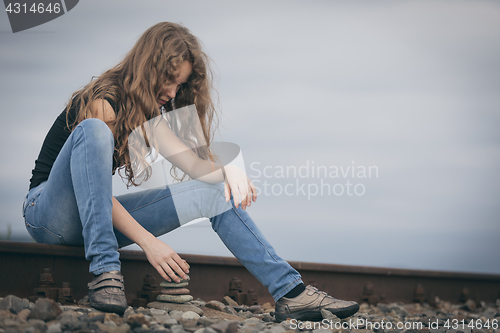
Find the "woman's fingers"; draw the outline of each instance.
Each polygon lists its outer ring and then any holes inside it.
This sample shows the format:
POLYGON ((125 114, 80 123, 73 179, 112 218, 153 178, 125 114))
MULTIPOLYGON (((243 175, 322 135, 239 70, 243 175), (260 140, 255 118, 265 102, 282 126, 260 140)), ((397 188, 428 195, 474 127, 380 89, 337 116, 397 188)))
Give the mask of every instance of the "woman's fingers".
POLYGON ((180 282, 180 278, 176 275, 172 269, 170 264, 168 262, 165 262, 161 263, 161 266, 164 271, 168 276, 170 278, 166 281, 169 281, 180 282))
POLYGON ((248 205, 248 191, 246 182, 242 182, 244 183, 240 183, 241 204, 242 208, 242 209, 246 209, 246 208, 248 205))
POLYGON ((251 205, 252 199, 253 194, 248 182, 247 178, 246 180, 245 178, 245 183, 247 191, 246 202, 246 206, 249 207, 251 205))
POLYGON ((169 276, 176 282, 180 282, 181 279, 186 279, 187 277, 177 262, 172 258, 170 258, 167 262, 168 265, 171 269, 171 275, 169 272, 169 276))
POLYGON ((253 183, 249 178, 248 180, 248 184, 249 182, 250 189, 252 193, 252 198, 254 202, 256 201, 257 197, 257 192, 256 188, 253 183))
POLYGON ((172 259, 174 262, 174 269, 177 274, 183 279, 185 279, 187 278, 186 273, 188 273, 188 268, 185 261, 176 253, 172 258, 172 259))
POLYGON ((158 265, 154 265, 154 267, 158 272, 163 279, 169 282, 171 281, 171 280, 165 272, 161 265, 157 264, 158 265))
POLYGON ((230 184, 231 192, 232 194, 235 207, 238 208, 240 203, 240 194, 238 190, 237 186, 235 182, 231 182, 230 184))
POLYGON ((226 201, 229 201, 231 195, 232 195, 235 207, 237 208, 241 205, 241 209, 245 209, 251 205, 252 201, 256 202, 257 195, 257 191, 254 185, 246 175, 244 171, 237 167, 233 166, 227 166, 226 168, 225 191, 226 201))
POLYGON ((171 281, 180 282, 181 279, 185 279, 187 278, 186 274, 189 273, 189 267, 186 261, 181 258, 172 248, 158 239, 155 239, 143 247, 149 262, 157 270, 161 277, 167 281, 171 281))
POLYGON ((171 258, 165 262, 163 262, 158 266, 160 266, 160 270, 157 269, 162 277, 167 281, 172 281, 177 282, 177 283, 181 281, 181 277, 183 279, 188 278, 176 262, 171 258))

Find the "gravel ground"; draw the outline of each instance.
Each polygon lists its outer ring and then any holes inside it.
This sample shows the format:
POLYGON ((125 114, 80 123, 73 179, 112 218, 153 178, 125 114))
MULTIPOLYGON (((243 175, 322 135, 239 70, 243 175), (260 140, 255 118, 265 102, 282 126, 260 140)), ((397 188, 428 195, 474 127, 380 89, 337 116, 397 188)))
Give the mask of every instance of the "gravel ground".
POLYGON ((55 333, 74 331, 83 332, 125 333, 130 332, 197 333, 281 333, 304 332, 311 331, 315 333, 342 332, 399 332, 403 333, 432 332, 440 333, 449 332, 477 333, 490 332, 500 332, 500 299, 494 304, 476 303, 471 300, 464 304, 453 304, 436 299, 435 308, 427 304, 407 304, 397 303, 370 305, 364 303, 360 305, 360 311, 351 317, 341 320, 328 312, 323 312, 324 321, 318 322, 304 322, 292 320, 276 323, 273 314, 274 309, 271 304, 255 305, 250 307, 229 305, 216 301, 205 302, 198 299, 182 305, 156 302, 150 303, 147 308, 128 308, 123 316, 101 312, 84 305, 62 305, 48 299, 40 299, 35 303, 10 295, 0 300, 0 332, 55 333))

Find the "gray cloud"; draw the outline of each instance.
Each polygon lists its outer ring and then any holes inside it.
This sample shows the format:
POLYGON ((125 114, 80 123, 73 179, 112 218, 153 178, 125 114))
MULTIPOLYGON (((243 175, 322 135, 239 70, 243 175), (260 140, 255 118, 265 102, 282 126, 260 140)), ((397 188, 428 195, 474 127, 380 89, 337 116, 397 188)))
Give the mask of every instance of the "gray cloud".
MULTIPOLYGON (((500 136, 497 129, 500 119, 498 91, 500 87, 500 5, 490 1, 443 1, 311 2, 285 1, 236 3, 227 1, 144 1, 83 1, 68 14, 32 30, 15 34, 0 33, 1 140, 2 146, 0 208, 4 213, 0 233, 10 222, 18 238, 25 234, 19 206, 27 188, 31 170, 45 134, 71 94, 121 59, 142 32, 154 23, 165 20, 183 23, 201 39, 214 63, 222 108, 221 135, 224 140, 240 144, 247 167, 253 162, 260 162, 262 166, 300 166, 312 161, 317 165, 378 165, 380 178, 352 181, 364 183, 367 192, 361 197, 333 196, 263 196, 248 210, 281 255, 287 259, 348 264, 500 273, 497 259, 500 209, 496 200, 499 196, 500 136), (301 239, 305 246, 299 249, 290 239, 301 239)), ((229 255, 204 221, 200 228, 188 227, 163 237, 176 251, 229 255)), ((283 185, 296 180, 270 178, 269 183, 283 185)), ((0 20, 0 31, 10 30, 5 15, 0 20)), ((307 184, 319 183, 319 179, 302 179, 307 184)), ((329 179, 331 183, 345 183, 345 179, 329 179)))

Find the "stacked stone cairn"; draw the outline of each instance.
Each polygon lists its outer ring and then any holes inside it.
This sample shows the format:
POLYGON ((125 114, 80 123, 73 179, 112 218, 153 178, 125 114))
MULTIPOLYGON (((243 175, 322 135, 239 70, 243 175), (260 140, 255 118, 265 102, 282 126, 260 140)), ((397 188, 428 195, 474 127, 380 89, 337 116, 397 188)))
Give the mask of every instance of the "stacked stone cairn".
MULTIPOLYGON (((181 304, 189 302, 193 300, 193 296, 190 294, 190 290, 186 288, 189 284, 190 279, 189 275, 185 275, 188 277, 185 279, 181 279, 179 283, 172 281, 162 281, 159 286, 162 287, 160 295, 159 294, 156 300, 162 302, 175 303, 179 303, 181 304)), ((188 267, 190 266, 186 263, 188 267)))

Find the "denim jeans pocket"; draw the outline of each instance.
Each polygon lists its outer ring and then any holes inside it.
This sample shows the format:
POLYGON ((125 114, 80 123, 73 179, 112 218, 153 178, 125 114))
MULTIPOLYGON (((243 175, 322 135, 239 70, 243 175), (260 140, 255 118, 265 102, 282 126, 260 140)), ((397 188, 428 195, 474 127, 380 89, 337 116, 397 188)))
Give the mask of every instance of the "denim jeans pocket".
POLYGON ((26 223, 26 228, 28 232, 34 240, 38 243, 65 245, 63 238, 55 233, 52 232, 43 226, 36 227, 27 222, 26 223))

